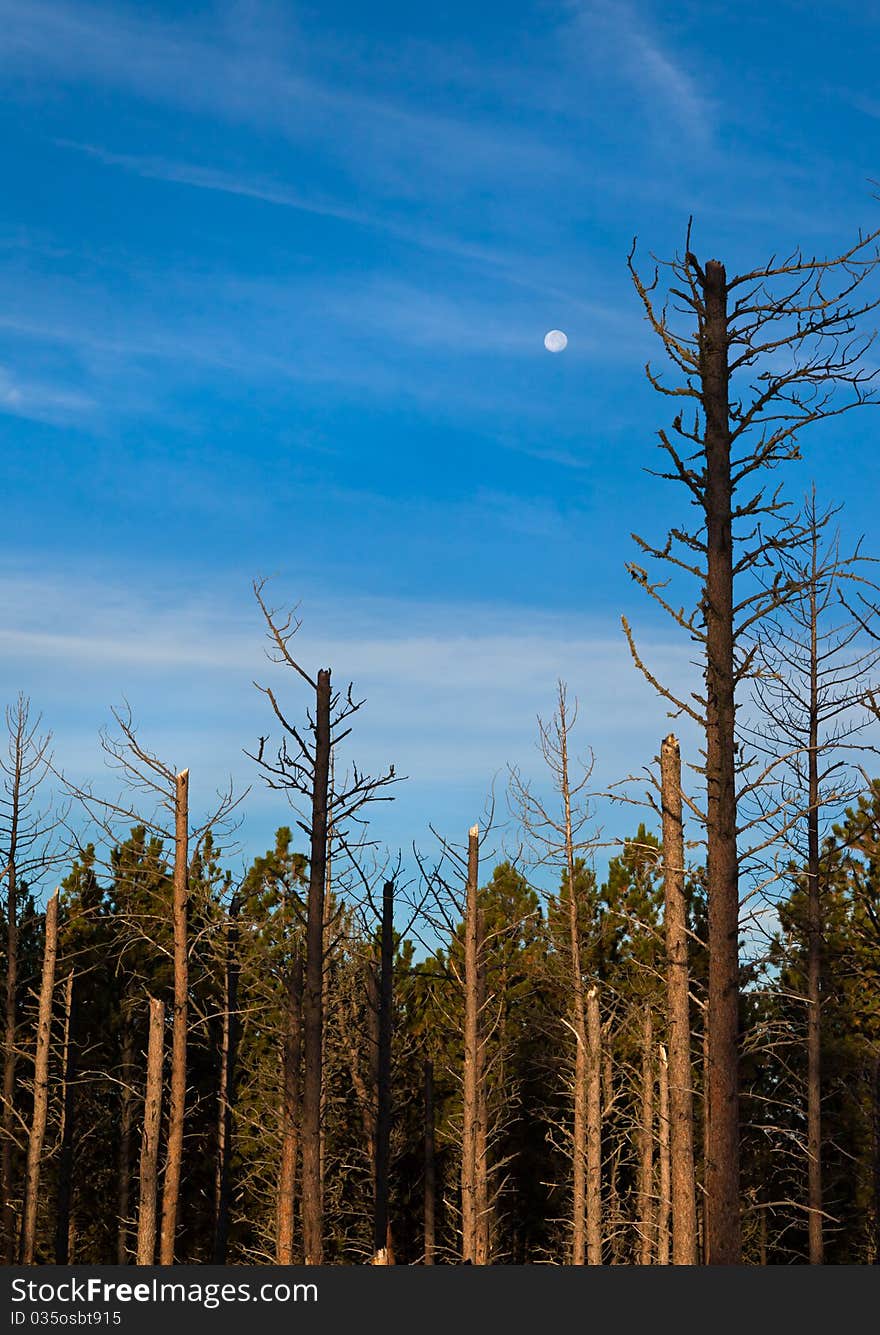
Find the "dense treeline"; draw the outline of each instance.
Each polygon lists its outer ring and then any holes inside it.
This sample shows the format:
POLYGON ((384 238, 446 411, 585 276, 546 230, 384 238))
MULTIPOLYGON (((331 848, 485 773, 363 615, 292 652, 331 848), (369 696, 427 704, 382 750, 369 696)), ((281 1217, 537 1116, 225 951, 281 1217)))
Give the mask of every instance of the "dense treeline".
MULTIPOLYGON (((110 877, 99 876, 90 847, 63 882, 52 1031, 49 1117, 40 1187, 36 1259, 104 1264, 134 1260, 149 994, 174 1005, 166 925, 170 874, 166 851, 139 827, 114 850, 110 877)), ((288 974, 297 946, 304 862, 285 827, 238 888, 236 917, 230 917, 232 887, 208 852, 189 867, 192 936, 187 1102, 176 1261, 207 1262, 216 1257, 221 1189, 228 1193, 225 1258, 230 1264, 274 1261, 279 1236, 288 974), (230 930, 235 923, 237 1069, 230 1097, 232 1142, 227 1180, 221 1183, 223 1110, 220 1094, 230 930)), ((489 1256, 493 1263, 565 1262, 571 1246, 571 1052, 566 961, 566 889, 540 897, 520 871, 505 861, 479 889, 486 931, 489 1256)), ((641 826, 599 882, 581 859, 575 864, 586 972, 597 981, 601 1030, 601 1258, 607 1265, 669 1260, 670 1220, 661 1093, 666 1031, 663 971, 662 872, 657 841, 641 826), (647 1070, 653 1091, 647 1209, 641 1172, 647 1070)), ((823 1014, 825 1234, 828 1261, 876 1261, 880 1183, 876 1126, 880 1116, 880 932, 876 922, 880 785, 874 785, 826 844, 826 993, 823 1014)), ((754 1263, 789 1263, 807 1257, 805 1120, 804 893, 798 886, 784 903, 767 965, 746 981, 742 1022, 744 1259, 754 1263)), ((425 1066, 434 1072, 436 1263, 455 1261, 461 1254, 460 1175, 462 1104, 461 924, 447 947, 418 959, 411 940, 394 939, 390 1242, 397 1263, 419 1263, 425 1252, 425 1066)), ((341 904, 329 936, 323 1142, 325 1261, 359 1263, 373 1255, 377 940, 341 904)), ((22 905, 18 1041, 21 1075, 16 1088, 12 1191, 13 1218, 18 1216, 33 1103, 32 1077, 44 916, 30 900, 22 905)), ((705 898, 696 880, 688 885, 698 1200, 702 1218, 703 1138, 702 1015, 705 1002, 705 898)), ((300 1226, 294 1218, 292 1257, 301 1257, 300 1226)))
POLYGON ((695 646, 700 687, 660 682, 623 620, 635 666, 697 739, 683 761, 675 735, 645 740, 646 796, 622 775, 613 795, 643 808, 600 870, 590 767, 578 764, 577 709, 560 683, 553 719, 538 723, 544 776, 509 775, 515 856, 493 857, 493 821, 415 852, 412 876, 370 842, 371 805, 394 798, 395 768, 370 776, 345 759, 362 701, 298 659, 295 616, 273 608, 254 585, 276 672, 262 689, 272 729, 249 753, 259 776, 298 817, 243 874, 233 874, 227 834, 238 800, 227 792, 210 818, 193 820, 189 776, 150 751, 126 711, 101 741, 123 789, 114 801, 65 781, 24 695, 7 710, 0 840, 3 929, 3 1091, 0 1112, 0 1242, 6 1262, 115 1263, 691 1264, 880 1262, 880 780, 871 780, 872 730, 880 717, 880 596, 860 551, 845 555, 814 495, 797 511, 768 474, 799 456, 801 429, 874 400, 858 321, 878 304, 859 293, 879 262, 873 233, 830 261, 793 256, 732 278, 717 260, 701 264, 690 249, 646 281, 630 256, 632 278, 674 378, 647 368, 651 385, 681 409, 659 434, 665 478, 683 486, 694 520, 656 540, 633 536, 650 569, 630 562, 632 577, 695 646), (43 801, 53 774, 63 806, 43 801))

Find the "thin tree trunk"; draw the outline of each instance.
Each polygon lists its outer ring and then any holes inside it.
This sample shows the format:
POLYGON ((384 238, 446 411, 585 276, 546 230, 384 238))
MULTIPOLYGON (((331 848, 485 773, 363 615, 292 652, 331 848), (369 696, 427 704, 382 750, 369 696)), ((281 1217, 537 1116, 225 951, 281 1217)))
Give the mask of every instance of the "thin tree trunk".
POLYGON ((134 1040, 128 998, 124 998, 122 1008, 121 1097, 120 1120, 120 1134, 118 1158, 118 1199, 117 1264, 122 1265, 129 1264, 131 1159, 132 1151, 134 1058, 134 1040))
POLYGON ((707 1183, 710 1152, 709 1084, 709 1049, 708 1004, 704 1014, 704 1027, 702 1044, 703 1082, 703 1173, 702 1210, 703 1238, 702 1256, 704 1265, 709 1263, 709 1199, 707 1183))
POLYGON ((584 982, 582 968, 579 915, 575 886, 574 854, 568 756, 568 728, 564 687, 560 684, 558 700, 559 730, 559 772, 563 802, 565 861, 569 937, 570 983, 572 1006, 572 1026, 575 1036, 573 1091, 571 1264, 584 1265, 586 1257, 586 1216, 587 1072, 588 1062, 584 982))
POLYGON ((13 1199, 14 1189, 13 1176, 15 1075, 17 1054, 16 1044, 18 967, 17 845, 22 762, 21 747, 17 745, 10 798, 10 843, 6 871, 7 890, 6 901, 7 934, 4 1033, 3 1099, 0 1132, 2 1136, 2 1153, 0 1157, 0 1212, 2 1216, 3 1258, 6 1265, 14 1264, 16 1245, 16 1220, 13 1199))
POLYGON ((880 1054, 875 1058, 873 1076, 873 1194, 874 1216, 873 1220, 874 1264, 880 1266, 880 1054))
POLYGON ((643 1037, 639 1191, 640 1244, 640 1265, 651 1265, 654 1257, 653 1158, 654 1083, 653 1066, 653 1028, 650 1007, 645 1007, 643 1037))
POLYGON ((809 587, 810 615, 808 790, 807 832, 808 836, 808 970, 807 1045, 808 1065, 807 1088, 808 1133, 807 1137, 809 1262, 815 1266, 824 1262, 821 1121, 821 1005, 822 931, 819 816, 820 795, 819 778, 819 686, 817 589, 818 577, 818 534, 815 524, 812 531, 812 576, 809 587))
POLYGON ((667 1019, 669 1043, 669 1131, 671 1172, 672 1262, 676 1265, 697 1265, 695 1179, 693 1133, 693 1107, 689 994, 687 919, 686 905, 680 750, 677 739, 671 734, 661 743, 661 785, 665 904, 664 913, 667 965, 667 1019))
POLYGON ((667 1266, 670 1262, 670 1132, 669 1109, 669 1083, 668 1062, 665 1048, 661 1045, 659 1051, 659 1100, 658 1143, 659 1173, 657 1247, 657 1264, 667 1266))
POLYGON ((593 985, 586 994, 586 1021, 588 1061, 587 1068, 586 1149, 586 1257, 588 1265, 602 1265, 601 1132, 601 1032, 598 988, 593 985))
POLYGON ((77 996, 75 974, 72 968, 67 977, 65 989, 65 1016, 62 1067, 62 1119, 58 1171, 55 1241, 55 1265, 69 1265, 70 1233, 76 1104, 77 1032, 77 996))
POLYGON ((187 1069, 188 934, 187 929, 188 868, 188 801, 189 771, 185 770, 176 775, 175 796, 175 854, 173 880, 173 940, 174 996, 170 1093, 167 1152, 163 1190, 160 1244, 160 1265, 174 1265, 174 1258, 182 1167, 187 1069))
POLYGON ((485 941, 485 916, 481 907, 477 909, 477 960, 478 1066, 477 1089, 477 1116, 475 1140, 476 1189, 475 1193, 476 1265, 488 1265, 490 1260, 491 1242, 491 1210, 489 1194, 488 1133, 488 1094, 486 1078, 486 1056, 485 1011, 487 1000, 485 941))
POLYGON ((161 1000, 150 998, 149 1009, 149 1030, 139 1182, 139 1206, 136 1263, 140 1266, 151 1266, 155 1263, 156 1241, 158 1161, 163 1081, 163 1060, 165 1009, 161 1000))
POLYGON ((706 634, 706 743, 709 972, 709 1059, 710 1151, 707 1180, 709 1202, 708 1249, 711 1264, 739 1264, 741 1257, 741 1230, 739 1190, 738 1029, 739 1025, 737 801, 735 775, 735 709, 732 507, 727 298, 726 272, 723 265, 710 259, 705 268, 703 328, 700 343, 701 398, 705 416, 706 483, 705 488, 706 549, 707 569, 704 602, 706 634))
POLYGON ((282 1133, 282 1147, 278 1189, 276 1255, 276 1264, 293 1265, 294 1221, 295 1217, 294 1200, 301 1108, 302 1018, 303 980, 302 953, 297 945, 288 975, 283 1070, 282 1133))
POLYGON ((435 1250, 436 1172, 434 1085, 433 1063, 425 1060, 424 1067, 424 1265, 433 1265, 435 1250))
POLYGON ((475 825, 469 830, 468 849, 468 866, 464 923, 464 1046, 462 1155, 461 1186, 462 1261, 476 1265, 477 1245, 477 1165, 481 1043, 480 1037, 479 990, 479 937, 478 916, 479 828, 475 825))
POLYGON ((34 1074, 33 1116, 28 1142, 21 1245, 21 1265, 34 1265, 41 1159, 48 1113, 48 1080, 52 1014, 58 931, 58 890, 48 900, 45 916, 45 932, 41 987, 39 1002, 34 1074))
MULTIPOLYGON (((607 1213, 608 1258, 611 1265, 619 1265, 621 1241, 620 1234, 621 1210, 619 1187, 619 1149, 612 1154, 608 1170, 607 1213)), ((614 1103, 613 1069, 611 1052, 606 1045, 602 1058, 602 1095, 604 1115, 607 1118, 614 1103)))
POLYGON ((226 1263, 230 1212, 233 1111, 235 1106, 238 1041, 240 1024, 238 1010, 239 961, 238 956, 238 916, 240 904, 238 897, 234 896, 230 904, 227 932, 224 977, 224 1004, 220 1075, 218 1097, 218 1134, 213 1263, 220 1266, 226 1263))
POLYGON ((378 1024, 378 1058, 376 1090, 375 1182, 374 1253, 384 1248, 391 1254, 389 1197, 391 1110, 391 1069, 392 1047, 394 937, 393 921, 394 907, 394 882, 389 880, 383 887, 380 960, 378 1024))
POLYGON ((323 668, 317 676, 315 724, 315 741, 310 844, 310 868, 307 915, 305 980, 303 1013, 304 1067, 302 1114, 302 1217, 305 1264, 321 1265, 323 1257, 323 1192, 321 1150, 323 1067, 324 902, 325 898, 328 820, 328 798, 331 745, 330 717, 331 673, 323 668))

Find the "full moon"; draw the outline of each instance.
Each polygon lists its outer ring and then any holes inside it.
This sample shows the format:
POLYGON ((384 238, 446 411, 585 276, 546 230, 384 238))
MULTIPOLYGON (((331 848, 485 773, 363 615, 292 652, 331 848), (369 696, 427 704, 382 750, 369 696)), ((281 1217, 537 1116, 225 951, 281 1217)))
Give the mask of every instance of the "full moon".
POLYGON ((544 336, 544 345, 546 349, 552 353, 558 353, 562 351, 566 348, 568 341, 566 334, 562 331, 557 329, 552 329, 544 336))

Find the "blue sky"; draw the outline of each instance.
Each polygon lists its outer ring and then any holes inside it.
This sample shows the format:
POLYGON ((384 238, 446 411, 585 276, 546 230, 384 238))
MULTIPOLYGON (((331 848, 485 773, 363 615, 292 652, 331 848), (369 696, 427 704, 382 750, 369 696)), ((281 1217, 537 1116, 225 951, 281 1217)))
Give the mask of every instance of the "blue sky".
MULTIPOLYGON (((669 721, 629 666, 618 617, 630 615, 659 666, 678 682, 689 676, 688 647, 657 619, 624 572, 633 528, 653 536, 684 514, 682 497, 645 475, 666 410, 645 385, 641 368, 653 350, 624 262, 632 240, 664 257, 680 246, 691 213, 696 251, 738 270, 794 248, 830 253, 879 220, 871 179, 880 176, 876 66, 880 20, 855 4, 655 3, 621 0, 447 4, 141 3, 0 0, 0 131, 5 148, 0 214, 0 443, 4 503, 0 545, 6 613, 0 626, 0 694, 26 689, 56 734, 58 761, 78 777, 101 775, 96 735, 112 704, 127 696, 150 744, 192 772, 195 801, 232 771, 241 785, 253 777, 240 752, 267 724, 252 679, 267 677, 250 579, 273 574, 277 601, 301 601, 303 660, 355 679, 367 701, 354 752, 369 765, 392 761, 412 779, 377 817, 377 834, 393 843, 427 842, 428 819, 454 834, 471 824, 494 774, 512 761, 534 770, 534 714, 550 712, 558 674, 582 700, 582 744, 595 747, 599 780, 609 782, 649 761, 669 721), (568 350, 551 357, 541 342, 551 326, 568 332, 568 350)), ((814 430, 787 482, 795 497, 815 478, 821 497, 846 500, 845 534, 870 532, 878 492, 877 419, 868 412, 814 430)), ((257 849, 284 816, 275 798, 256 790, 240 838, 257 849)), ((293 680, 284 695, 294 715, 305 702, 293 680)), ((626 833, 636 816, 628 810, 610 817, 626 833)))

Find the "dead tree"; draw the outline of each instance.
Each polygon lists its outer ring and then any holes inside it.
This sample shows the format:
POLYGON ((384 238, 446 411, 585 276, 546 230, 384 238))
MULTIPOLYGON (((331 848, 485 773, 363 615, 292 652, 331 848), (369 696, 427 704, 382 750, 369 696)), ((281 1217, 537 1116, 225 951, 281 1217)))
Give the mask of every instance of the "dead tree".
POLYGON ((392 1079, 393 995, 394 939, 394 881, 386 881, 383 888, 381 927, 378 1014, 378 1052, 376 1094, 374 1252, 385 1248, 390 1251, 389 1238, 390 1226, 389 1197, 392 1079))
POLYGON ((58 890, 49 900, 46 908, 42 974, 39 1004, 34 1068, 33 1113, 28 1143, 20 1256, 22 1265, 34 1265, 41 1161, 47 1121, 49 1090, 49 1062, 54 989, 58 939, 58 890))
POLYGON ((586 1090, 586 1257, 589 1265, 602 1265, 602 1199, 601 1192, 602 1170, 602 1113, 601 1096, 602 1056, 600 1015, 598 987, 593 986, 586 993, 586 1035, 588 1056, 586 1090))
POLYGON ((214 1265, 224 1265, 226 1261, 230 1213, 233 1112, 236 1096, 237 1061, 240 1024, 238 996, 240 969, 238 920, 241 900, 235 894, 230 903, 225 935, 224 988, 221 1047, 221 1062, 218 1095, 217 1130, 217 1159, 215 1185, 215 1217, 213 1259, 214 1265))
POLYGON ((664 924, 667 962, 667 1005, 670 1169, 671 1173, 672 1261, 676 1266, 697 1264, 693 1120, 693 1084, 689 995, 688 940, 681 785, 681 759, 677 739, 671 734, 662 741, 660 754, 664 884, 664 924))
POLYGON ((130 998, 123 998, 120 1020, 122 1029, 120 1075, 121 1086, 120 1129, 117 1175, 117 1264, 124 1265, 130 1263, 130 1241, 131 1225, 129 1204, 131 1182, 135 1057, 130 998))
POLYGON ((302 951, 297 943, 287 976, 285 1029, 283 1059, 282 1147, 278 1185, 276 1263, 280 1265, 292 1265, 294 1260, 295 1202, 295 1183, 300 1134, 301 1100, 303 980, 302 951))
POLYGON ((62 1058, 62 1105, 55 1229, 55 1265, 69 1264, 73 1175, 78 1043, 77 1025, 78 1005, 78 993, 75 970, 71 967, 68 971, 65 988, 64 1036, 62 1058))
POLYGON ((163 1063, 165 1008, 161 1000, 149 998, 149 1029, 146 1078, 141 1146, 139 1186, 140 1191, 137 1242, 137 1266, 151 1266, 155 1263, 156 1241, 159 1142, 163 1083, 163 1063))
POLYGON ((481 1154, 480 1116, 483 1109, 483 1062, 484 1054, 482 1002, 480 979, 482 964, 481 916, 478 901, 479 855, 479 827, 475 825, 468 832, 468 864, 464 924, 464 1020, 463 1113, 461 1185, 462 1259, 464 1263, 479 1264, 481 1221, 480 1209, 485 1209, 485 1158, 481 1154))
POLYGON ((780 613, 770 619, 757 645, 758 674, 753 687, 758 718, 742 731, 755 751, 768 757, 781 752, 776 782, 782 798, 770 808, 781 811, 779 851, 774 854, 806 885, 806 906, 807 1196, 810 1264, 822 1264, 824 1257, 821 1106, 822 1100, 821 1049, 822 961, 824 929, 821 839, 861 787, 862 734, 875 715, 871 703, 880 661, 880 649, 865 634, 876 639, 876 614, 868 595, 877 588, 869 578, 868 561, 858 550, 843 558, 837 532, 823 542, 823 534, 835 511, 818 512, 814 487, 802 511, 803 549, 780 553, 780 573, 798 591, 780 613), (858 599, 862 611, 853 613, 846 598, 858 599))
POLYGON ((588 1086, 593 1077, 593 1058, 587 1018, 587 990, 582 959, 582 937, 585 917, 584 906, 578 893, 576 859, 595 846, 595 840, 581 838, 591 814, 584 800, 592 769, 592 756, 576 780, 572 775, 573 763, 570 754, 570 738, 577 719, 577 702, 569 712, 566 685, 558 682, 556 712, 550 725, 538 718, 539 746, 559 799, 559 812, 551 812, 517 771, 511 771, 511 799, 539 865, 560 865, 566 901, 568 984, 570 995, 570 1017, 564 1021, 574 1040, 572 1091, 572 1121, 571 1144, 572 1176, 571 1261, 572 1265, 601 1264, 601 1236, 600 1197, 597 1189, 588 1191, 590 1144, 600 1142, 601 1128, 595 1120, 600 1116, 600 1099, 591 1097, 588 1086))
POLYGON ((690 716, 703 729, 709 925, 709 1259, 717 1265, 740 1262, 738 1033, 739 1017, 739 873, 736 720, 738 689, 754 668, 748 637, 761 619, 778 608, 793 591, 784 579, 755 587, 753 576, 801 537, 785 519, 779 491, 768 494, 762 480, 777 464, 799 457, 798 438, 804 426, 873 400, 861 359, 870 340, 856 337, 857 323, 877 302, 860 300, 859 288, 878 264, 874 232, 832 260, 805 259, 800 253, 731 278, 717 259, 701 264, 690 248, 690 228, 684 255, 668 263, 670 302, 655 297, 659 271, 646 283, 629 256, 629 267, 648 320, 681 379, 669 386, 648 367, 648 379, 655 389, 694 409, 690 420, 680 410, 659 440, 670 464, 660 476, 683 484, 699 516, 691 530, 673 527, 660 546, 633 535, 643 554, 697 580, 700 591, 696 607, 678 606, 665 581, 632 562, 629 573, 701 647, 705 691, 683 699, 661 684, 640 658, 627 620, 624 627, 636 665, 674 709, 690 716))
POLYGON ((424 1207, 424 1265, 434 1265, 436 1221, 436 1160, 435 1137, 434 1076, 433 1063, 427 1059, 424 1064, 424 1183, 423 1187, 424 1207))
POLYGON ((16 1088, 19 903, 19 887, 22 882, 34 883, 49 861, 47 845, 54 824, 48 814, 37 810, 38 791, 51 766, 50 734, 40 736, 40 718, 30 719, 30 701, 21 693, 13 706, 6 709, 7 748, 0 760, 0 882, 5 881, 6 955, 3 1043, 2 1108, 0 1112, 0 1224, 2 1231, 2 1256, 6 1264, 15 1263, 18 1232, 15 1208, 15 1097, 16 1088))
POLYGON ((670 1153, 669 1086, 668 1058, 665 1047, 661 1044, 659 1049, 658 1130, 658 1172, 657 1265, 666 1265, 670 1264, 670 1180, 671 1176, 670 1153))
POLYGON ((174 778, 174 806, 175 826, 172 912, 174 993, 170 1092, 166 1160, 163 1188, 160 1240, 160 1264, 173 1266, 182 1169, 187 1073, 188 936, 187 917, 188 885, 188 847, 189 821, 188 810, 189 770, 182 770, 174 778))
POLYGON ((268 785, 294 800, 305 798, 309 813, 296 821, 310 842, 306 928, 303 1010, 302 1170, 301 1192, 304 1258, 307 1265, 320 1265, 323 1258, 322 1110, 324 1025, 325 914, 328 838, 330 826, 344 844, 347 824, 364 819, 358 815, 367 803, 390 799, 383 790, 396 781, 394 768, 375 779, 352 767, 351 778, 339 787, 330 779, 333 751, 351 732, 348 722, 364 703, 353 699, 351 685, 344 698, 332 690, 330 669, 320 669, 313 679, 294 657, 291 644, 300 624, 292 613, 281 615, 264 601, 264 582, 254 582, 254 592, 265 621, 271 661, 292 669, 314 691, 314 706, 302 731, 285 716, 271 687, 259 687, 269 701, 283 736, 274 759, 265 758, 265 737, 252 757, 259 766, 268 785))
POLYGON ((645 1005, 642 1052, 641 1109, 639 1178, 639 1232, 640 1244, 639 1253, 641 1266, 650 1265, 654 1258, 655 1213, 654 1208, 654 1080, 653 1057, 653 1025, 650 1005, 645 1005))

